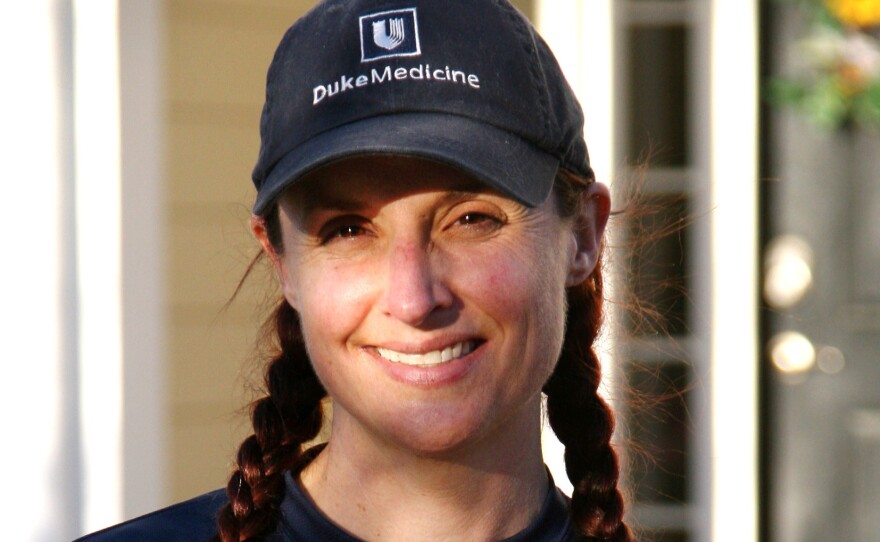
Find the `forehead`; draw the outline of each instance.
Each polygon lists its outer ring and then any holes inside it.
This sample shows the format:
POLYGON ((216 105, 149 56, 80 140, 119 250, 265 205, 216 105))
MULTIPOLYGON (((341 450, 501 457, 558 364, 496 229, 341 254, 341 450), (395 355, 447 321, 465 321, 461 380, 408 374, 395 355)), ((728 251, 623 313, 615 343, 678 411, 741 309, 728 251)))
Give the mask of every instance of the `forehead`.
POLYGON ((335 207, 357 206, 396 198, 406 194, 434 192, 487 193, 501 195, 465 172, 454 167, 434 161, 417 158, 398 156, 362 156, 339 161, 320 168, 308 174, 282 195, 281 202, 299 209, 306 209, 331 205, 335 207))

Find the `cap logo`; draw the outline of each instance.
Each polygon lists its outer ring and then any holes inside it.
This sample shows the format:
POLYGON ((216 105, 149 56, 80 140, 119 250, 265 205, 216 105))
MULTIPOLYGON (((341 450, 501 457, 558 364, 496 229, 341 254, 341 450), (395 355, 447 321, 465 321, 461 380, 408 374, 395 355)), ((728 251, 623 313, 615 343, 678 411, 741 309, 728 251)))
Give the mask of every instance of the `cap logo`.
POLYGON ((391 57, 416 56, 421 55, 416 12, 416 7, 397 10, 381 12, 359 17, 362 56, 361 61, 366 62, 391 57))
POLYGON ((373 34, 374 42, 380 47, 387 50, 393 50, 400 46, 404 41, 406 36, 404 23, 404 19, 394 18, 396 19, 382 20, 372 22, 373 28, 373 34), (386 33, 386 25, 390 26, 391 30, 390 34, 386 33))

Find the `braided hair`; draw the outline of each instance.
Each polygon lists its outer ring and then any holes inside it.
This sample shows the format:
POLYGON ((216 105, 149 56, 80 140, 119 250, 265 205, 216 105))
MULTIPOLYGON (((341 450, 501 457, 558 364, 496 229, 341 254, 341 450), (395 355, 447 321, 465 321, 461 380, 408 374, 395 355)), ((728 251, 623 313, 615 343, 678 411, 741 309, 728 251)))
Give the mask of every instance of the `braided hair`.
MULTIPOLYGON (((218 533, 215 539, 224 542, 258 540, 273 532, 278 521, 280 504, 283 497, 285 471, 302 469, 317 451, 304 449, 304 444, 317 437, 323 422, 322 400, 328 395, 315 374, 307 354, 296 311, 282 298, 268 323, 276 332, 278 350, 265 369, 264 382, 267 394, 251 404, 251 420, 254 433, 243 441, 238 450, 236 467, 229 480, 226 491, 229 501, 221 510, 218 519, 218 533)), ((279 255, 282 245, 276 209, 266 217, 268 238, 279 255)))
MULTIPOLYGON (((256 541, 270 535, 277 525, 284 488, 284 472, 291 470, 298 473, 320 449, 304 450, 304 444, 318 436, 322 422, 322 401, 327 393, 315 374, 305 348, 296 311, 283 299, 272 316, 279 349, 265 370, 265 384, 268 394, 251 405, 251 416, 254 432, 240 445, 236 466, 227 486, 228 503, 220 510, 217 541, 228 542, 256 541)), ((617 456, 610 442, 614 426, 613 412, 597 392, 601 374, 600 365, 592 346, 602 322, 602 279, 600 262, 584 283, 568 288, 566 330, 561 356, 545 387, 549 424, 565 447, 566 472, 574 487, 571 504, 573 522, 584 541, 632 542, 633 537, 623 521, 624 503, 618 487, 619 467, 617 456)), ((562 217, 573 217, 586 202, 584 196, 585 181, 564 172, 558 176, 554 191, 562 217)), ((277 207, 265 217, 267 236, 278 254, 282 247, 277 207)))
MULTIPOLYGON (((624 502, 618 484, 620 471, 618 457, 611 443, 614 426, 614 416, 611 409, 598 392, 601 376, 601 367, 593 345, 602 325, 603 299, 602 257, 585 282, 568 288, 565 333, 561 354, 554 371, 543 389, 547 397, 547 415, 550 426, 565 449, 564 457, 567 475, 572 484, 571 511, 573 522, 585 541, 631 542, 634 538, 623 520, 624 502)), ((563 170, 557 177, 554 190, 560 215, 569 218, 578 216, 588 201, 584 191, 590 181, 578 177, 563 170)))
POLYGON ((619 469, 618 458, 610 442, 614 426, 614 417, 608 405, 597 393, 601 374, 599 363, 592 346, 599 329, 601 318, 601 272, 597 269, 584 284, 569 289, 567 296, 568 307, 567 330, 561 355, 554 372, 544 388, 547 398, 547 412, 550 426, 565 447, 564 456, 567 474, 573 486, 571 513, 575 524, 587 541, 631 542, 632 536, 623 521, 624 506, 622 496, 618 488, 619 469))

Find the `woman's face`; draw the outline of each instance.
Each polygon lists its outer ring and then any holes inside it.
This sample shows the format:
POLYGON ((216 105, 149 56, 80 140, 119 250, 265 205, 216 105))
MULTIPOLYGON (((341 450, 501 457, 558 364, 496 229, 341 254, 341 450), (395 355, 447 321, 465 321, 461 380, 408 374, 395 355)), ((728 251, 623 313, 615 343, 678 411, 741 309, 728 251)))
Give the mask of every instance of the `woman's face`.
MULTIPOLYGON (((599 204, 588 206, 599 218, 576 232, 573 219, 560 219, 552 197, 538 208, 529 208, 491 190, 456 169, 428 161, 398 157, 373 157, 347 160, 324 168, 288 191, 278 204, 284 251, 273 256, 286 300, 299 312, 307 348, 317 374, 334 400, 333 429, 355 438, 367 438, 425 453, 449 452, 499 434, 537 430, 539 392, 556 364, 563 338, 565 286, 584 280, 595 264, 607 207, 607 194, 600 189, 599 204)), ((265 234, 255 220, 255 230, 266 247, 265 234)))

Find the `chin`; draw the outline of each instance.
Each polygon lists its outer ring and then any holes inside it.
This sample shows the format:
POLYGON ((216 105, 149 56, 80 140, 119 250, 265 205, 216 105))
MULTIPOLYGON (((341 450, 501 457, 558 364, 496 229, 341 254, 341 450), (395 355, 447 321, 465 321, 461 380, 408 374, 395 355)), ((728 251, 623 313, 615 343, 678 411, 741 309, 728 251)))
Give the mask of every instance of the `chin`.
POLYGON ((385 428, 387 437, 398 446, 420 456, 441 457, 458 456, 477 449, 497 450, 496 446, 502 447, 527 440, 527 434, 532 427, 531 421, 540 419, 537 415, 531 416, 530 404, 514 410, 510 416, 498 419, 499 409, 491 404, 478 404, 467 406, 459 402, 451 405, 423 405, 406 409, 406 414, 395 417, 396 423, 385 428))
POLYGON ((395 418, 396 423, 385 428, 386 436, 398 446, 410 450, 415 454, 433 456, 451 454, 461 451, 482 440, 488 432, 488 415, 471 412, 462 412, 462 404, 447 406, 424 406, 406 409, 406 413, 395 418))

